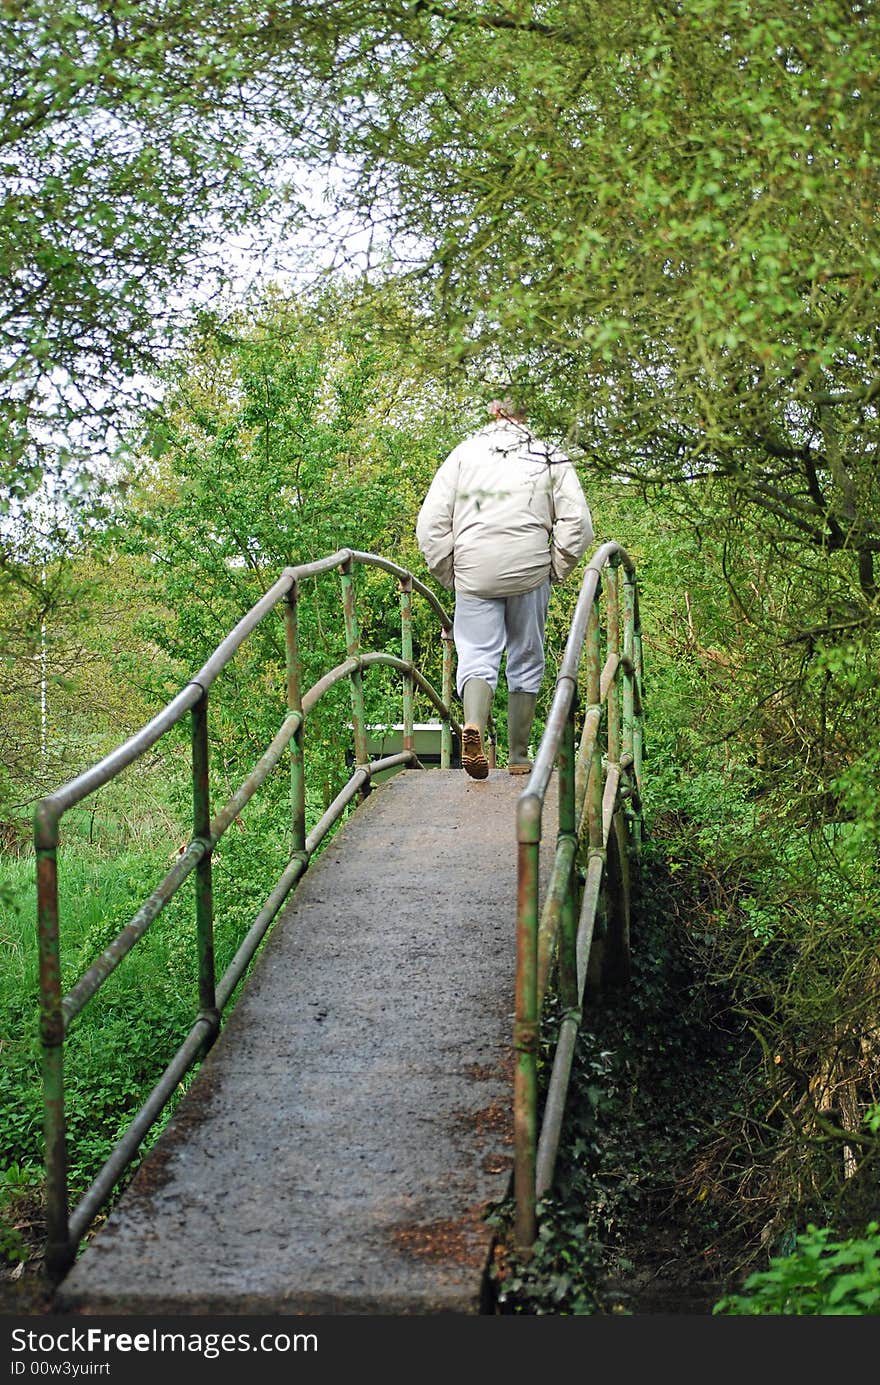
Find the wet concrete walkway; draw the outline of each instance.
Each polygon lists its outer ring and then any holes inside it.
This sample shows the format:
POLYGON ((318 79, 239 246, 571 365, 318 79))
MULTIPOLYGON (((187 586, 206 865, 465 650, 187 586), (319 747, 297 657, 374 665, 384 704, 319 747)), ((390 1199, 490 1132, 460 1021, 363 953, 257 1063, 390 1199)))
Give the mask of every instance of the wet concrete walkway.
MULTIPOLYGON (((311 867, 273 930, 222 1033, 173 1119, 106 1223, 57 1290, 57 1311, 133 1314, 476 1314, 487 1311, 487 1270, 493 1236, 483 1214, 508 1192, 512 1162, 512 1037, 515 967, 516 799, 527 781, 498 769, 480 784, 457 769, 403 772, 375 789, 311 867)), ((555 816, 548 801, 544 836, 555 834, 555 816)))

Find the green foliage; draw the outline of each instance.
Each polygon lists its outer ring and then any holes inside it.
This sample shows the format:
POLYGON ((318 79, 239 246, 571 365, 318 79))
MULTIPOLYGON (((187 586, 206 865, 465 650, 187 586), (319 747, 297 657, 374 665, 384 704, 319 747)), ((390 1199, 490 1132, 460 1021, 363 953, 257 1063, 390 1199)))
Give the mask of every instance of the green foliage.
MULTIPOLYGON (((190 880, 166 907, 73 1024, 65 1046, 65 1083, 71 1189, 78 1195, 88 1185, 185 1036, 199 1008, 194 900, 190 880)), ((3 1064, 0 1070, 0 1168, 23 1167, 25 1180, 39 1185, 42 1160, 42 1099, 37 1025, 38 985, 34 916, 34 860, 30 855, 4 860, 4 873, 14 896, 14 908, 0 915, 0 937, 4 958, 0 994, 0 1031, 3 1035, 3 1064)), ((137 849, 114 850, 95 842, 72 843, 59 853, 62 984, 67 990, 121 930, 156 885, 175 853, 176 843, 157 833, 137 849)), ((217 975, 227 967, 286 860, 285 840, 268 808, 247 812, 214 852, 215 943, 217 975)))
MULTIPOLYGON (((426 388, 390 354, 375 323, 372 332, 349 325, 350 312, 363 295, 343 289, 293 301, 273 293, 216 332, 209 326, 178 364, 166 403, 151 419, 150 436, 161 441, 158 460, 146 457, 107 541, 138 559, 154 604, 141 633, 166 656, 151 670, 157 697, 164 698, 197 667, 288 564, 305 564, 346 547, 377 552, 424 573, 414 540, 415 516, 444 445, 448 419, 427 414, 426 388)), ((280 615, 268 619, 252 634, 211 695, 212 753, 219 781, 234 788, 275 733, 284 709, 284 639, 280 615)), ((303 693, 345 657, 346 645, 338 574, 304 581, 297 604, 303 693)), ((339 731, 350 719, 345 685, 325 695, 308 716, 305 738, 308 782, 324 784, 324 807, 346 777, 339 731)), ((395 578, 375 569, 357 567, 357 610, 362 650, 400 651, 400 620, 395 578)), ((384 724, 402 720, 400 675, 370 669, 364 680, 368 722, 384 724)), ((441 650, 437 620, 420 597, 414 598, 415 659, 439 687, 441 650)), ((386 292, 380 303, 384 313, 393 311, 386 292)))
MULTIPOLYGON (((27 494, 45 468, 65 471, 65 485, 71 485, 70 465, 121 421, 137 390, 136 373, 154 368, 181 312, 174 290, 210 277, 215 286, 224 273, 209 257, 197 259, 214 213, 230 232, 267 203, 269 169, 278 151, 264 138, 283 85, 265 66, 256 84, 242 84, 253 68, 246 35, 260 28, 250 7, 228 0, 219 6, 191 0, 158 0, 148 7, 114 0, 27 0, 1 11, 0 46, 6 78, 0 98, 4 171, 0 234, 6 309, 0 334, 0 499, 27 494)), ((284 92, 288 120, 293 126, 296 93, 309 100, 301 82, 284 92)))
POLYGON ((347 41, 346 55, 323 90, 318 117, 329 149, 343 151, 351 171, 343 185, 347 204, 373 233, 378 200, 383 210, 382 256, 425 246, 414 270, 444 331, 443 359, 491 377, 514 374, 546 416, 606 474, 679 489, 684 510, 694 480, 719 476, 728 515, 753 512, 780 541, 859 555, 850 566, 864 605, 872 600, 877 490, 871 458, 877 439, 874 303, 879 265, 872 219, 876 196, 873 114, 868 96, 876 59, 876 15, 865 5, 840 17, 836 0, 742 3, 720 9, 708 0, 668 12, 621 0, 610 9, 558 0, 536 16, 530 5, 496 10, 480 5, 358 12, 342 5, 330 8, 347 41))
POLYGON ((11 1163, 5 1168, 0 1168, 0 1260, 18 1262, 26 1258, 28 1251, 26 1240, 16 1224, 16 1217, 21 1201, 33 1193, 33 1189, 38 1180, 38 1171, 31 1167, 23 1166, 17 1163, 11 1163))
MULTIPOLYGON (((496 1273, 501 1312, 537 1314, 591 1314, 692 1311, 694 1301, 704 1299, 707 1282, 723 1278, 740 1247, 728 1212, 706 1190, 701 1176, 717 1123, 742 1100, 744 1076, 752 1063, 753 1038, 728 1008, 730 995, 722 986, 708 986, 692 955, 685 923, 675 919, 669 903, 683 891, 660 859, 647 863, 642 907, 634 920, 632 944, 633 977, 630 989, 588 996, 576 1046, 553 1188, 539 1209, 540 1235, 533 1256, 524 1261, 504 1256, 496 1273)), ((548 1077, 561 1013, 552 996, 545 1007, 542 1028, 542 1088, 548 1077)), ((705 1301, 696 1311, 710 1311, 705 1301)))
MULTIPOLYGON (((0 245, 8 299, 0 333, 0 508, 9 511, 0 570, 0 843, 14 858, 27 842, 26 806, 108 750, 175 692, 282 569, 348 545, 389 554, 419 573, 413 520, 436 463, 475 421, 475 384, 513 380, 532 402, 539 429, 564 437, 579 466, 601 538, 622 538, 639 564, 649 712, 646 773, 650 850, 680 884, 669 905, 707 979, 727 983, 762 1049, 752 1108, 719 1127, 718 1168, 752 1160, 737 1189, 755 1218, 791 1217, 790 1201, 834 1225, 848 1135, 870 1133, 876 1107, 878 684, 877 294, 876 13, 830 0, 706 0, 673 9, 561 0, 542 6, 201 3, 26 3, 3 10, 0 41, 10 76, 0 96, 4 174, 0 245), (320 291, 273 292, 203 314, 170 368, 157 369, 183 321, 182 288, 198 280, 203 306, 226 272, 200 253, 207 235, 241 228, 287 201, 272 238, 306 223, 309 277, 332 246, 371 271, 320 291), (23 503, 45 467, 57 471, 77 515, 94 477, 72 478, 129 414, 138 373, 161 374, 162 394, 107 511, 33 535, 23 503), (292 184, 309 165, 334 194, 307 215, 292 184)), ((66 840, 130 847, 120 901, 103 873, 70 877, 106 903, 64 935, 71 969, 100 947, 153 880, 157 856, 189 834, 184 732, 166 737, 158 757, 65 818, 66 840)), ((184 926, 170 909, 126 972, 143 984, 154 1029, 138 1053, 116 1017, 113 987, 70 1044, 103 1114, 91 1128, 73 1079, 74 1126, 87 1173, 191 1001, 192 973, 184 926), (170 961, 180 993, 151 976, 170 961)), ((225 800, 252 767, 285 712, 282 622, 264 621, 211 694, 211 795, 225 800)), ((231 931, 217 940, 224 957, 278 858, 284 786, 277 775, 226 837, 214 863, 231 931)), ((25 1170, 39 1147, 37 1111, 16 1104, 35 1079, 32 974, 13 970, 22 989, 0 992, 24 1038, 15 1042, 4 1149, 25 1170)), ((337 687, 310 714, 306 743, 311 823, 344 778, 345 686, 337 687)), ((298 607, 307 686, 345 655, 338 591, 325 579, 304 585, 298 607)), ((541 1243, 549 1311, 589 1311, 569 1272, 578 1254, 590 1261, 596 1228, 578 1211, 558 1248, 541 1243)), ((363 647, 394 649, 399 631, 393 579, 362 571, 357 592, 363 647)), ((400 679, 374 669, 366 679, 368 721, 399 721, 400 679)), ((27 908, 11 862, 0 896, 15 959, 27 908)), ((437 627, 416 601, 416 653, 437 682, 437 627)), ((551 666, 562 650, 574 590, 557 592, 547 632, 551 666)))
POLYGON ((797 1239, 797 1249, 789 1256, 772 1258, 768 1269, 751 1274, 745 1281, 743 1293, 725 1296, 714 1306, 713 1313, 721 1315, 875 1315, 880 1313, 880 1224, 873 1222, 866 1227, 864 1237, 832 1240, 833 1230, 810 1225, 797 1239))

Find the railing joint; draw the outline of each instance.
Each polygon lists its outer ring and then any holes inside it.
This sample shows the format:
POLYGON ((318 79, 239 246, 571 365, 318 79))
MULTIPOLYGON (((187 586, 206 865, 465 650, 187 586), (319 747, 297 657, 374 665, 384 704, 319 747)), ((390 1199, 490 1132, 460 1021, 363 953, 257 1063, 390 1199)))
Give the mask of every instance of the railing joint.
POLYGON ((196 1023, 202 1023, 208 1026, 212 1033, 215 1034, 219 1031, 220 1023, 220 1010, 216 1007, 204 1007, 199 1010, 196 1017, 196 1023))
POLYGON ((34 838, 36 851, 56 851, 59 841, 59 824, 62 813, 54 802, 52 796, 46 796, 37 803, 34 813, 34 838))
POLYGON ((513 1047, 516 1051, 528 1054, 532 1054, 537 1051, 540 1027, 538 1021, 517 1020, 514 1025, 513 1047))

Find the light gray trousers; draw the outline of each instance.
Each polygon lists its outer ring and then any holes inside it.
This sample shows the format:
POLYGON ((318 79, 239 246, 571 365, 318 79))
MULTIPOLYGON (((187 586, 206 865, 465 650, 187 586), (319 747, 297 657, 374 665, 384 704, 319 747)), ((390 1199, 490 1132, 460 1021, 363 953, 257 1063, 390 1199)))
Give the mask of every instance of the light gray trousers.
POLYGON ((480 677, 496 689, 502 656, 507 650, 506 679, 508 690, 529 693, 539 692, 544 670, 544 636, 551 584, 548 580, 539 587, 521 595, 496 598, 484 598, 456 593, 453 634, 457 655, 457 690, 460 697, 467 680, 480 677))

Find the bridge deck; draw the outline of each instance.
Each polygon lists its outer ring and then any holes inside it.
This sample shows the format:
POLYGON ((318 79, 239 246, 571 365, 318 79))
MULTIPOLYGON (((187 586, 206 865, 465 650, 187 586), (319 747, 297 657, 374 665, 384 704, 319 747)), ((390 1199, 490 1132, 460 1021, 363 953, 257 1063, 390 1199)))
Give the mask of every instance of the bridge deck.
MULTIPOLYGON (((374 790, 307 873, 270 937, 237 1004, 189 1093, 101 1231, 93 1238, 57 1292, 57 1310, 110 1313, 420 1314, 485 1312, 486 1271, 493 1237, 482 1214, 508 1191, 512 1158, 512 1031, 515 942, 515 802, 526 781, 499 770, 477 784, 458 771, 403 772, 374 790)), ((552 851, 555 819, 548 801, 544 858, 552 851)))

